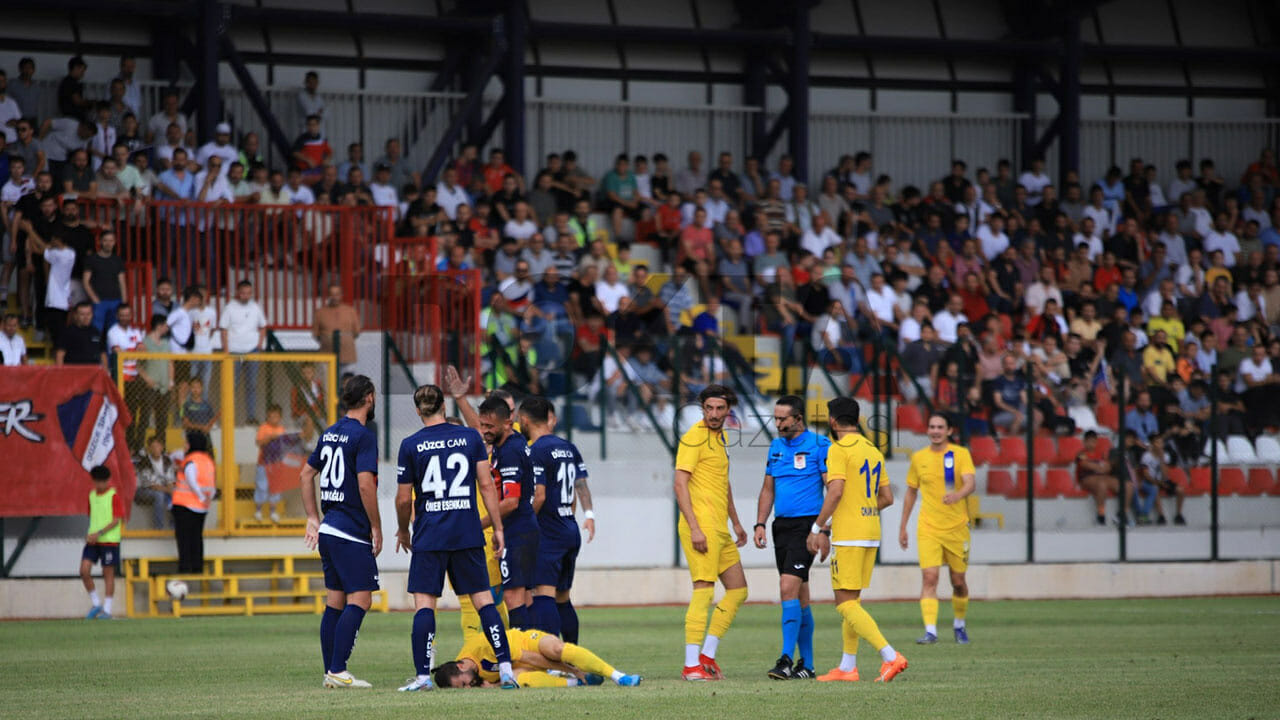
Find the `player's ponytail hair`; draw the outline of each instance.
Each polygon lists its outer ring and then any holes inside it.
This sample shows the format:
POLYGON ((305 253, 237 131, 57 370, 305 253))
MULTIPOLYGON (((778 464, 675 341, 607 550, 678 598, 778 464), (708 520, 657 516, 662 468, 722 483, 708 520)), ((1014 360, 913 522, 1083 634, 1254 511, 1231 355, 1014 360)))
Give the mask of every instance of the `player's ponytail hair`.
POLYGON ((356 375, 347 379, 343 385, 341 395, 342 405, 348 409, 356 409, 362 407, 367 396, 376 392, 375 388, 371 379, 365 375, 356 375))
POLYGON ((431 417, 441 413, 443 409, 445 396, 441 388, 435 385, 424 385, 417 388, 414 394, 414 402, 418 414, 423 417, 431 417))

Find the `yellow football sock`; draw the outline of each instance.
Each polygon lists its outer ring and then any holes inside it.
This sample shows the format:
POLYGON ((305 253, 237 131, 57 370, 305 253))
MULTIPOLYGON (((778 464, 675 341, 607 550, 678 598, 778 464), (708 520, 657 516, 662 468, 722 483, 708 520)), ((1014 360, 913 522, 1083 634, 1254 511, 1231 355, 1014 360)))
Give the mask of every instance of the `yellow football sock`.
POLYGON ((861 605, 859 600, 850 600, 838 605, 837 610, 848 624, 850 624, 857 635, 866 639, 877 651, 889 644, 880 631, 875 621, 871 616, 861 605))
POLYGON ((551 676, 544 671, 523 671, 517 677, 517 682, 521 687, 530 688, 560 688, 569 686, 569 679, 564 677, 551 676))
POLYGON ((925 627, 932 626, 936 626, 939 612, 939 602, 937 598, 921 598, 920 605, 923 619, 925 627))
POLYGON ((712 616, 708 632, 717 637, 723 637, 727 632, 737 612, 747 597, 747 587, 742 587, 726 591, 720 602, 718 603, 712 616))
POLYGON ((707 614, 714 598, 714 586, 704 588, 695 588, 686 613, 685 624, 686 635, 685 639, 686 645, 701 645, 706 632, 707 620, 707 614))
POLYGON ((859 636, 853 625, 847 619, 842 623, 843 653, 851 655, 856 655, 859 642, 859 636))
POLYGON ((560 657, 562 661, 586 672, 599 674, 606 678, 611 678, 616 669, 587 649, 571 643, 565 643, 560 657))
MULTIPOLYGON (((952 599, 954 618, 958 620, 965 620, 970 599, 967 596, 963 597, 953 596, 952 599)), ((935 618, 936 616, 936 608, 935 610, 935 618)))
MULTIPOLYGON (((458 598, 460 607, 460 623, 464 640, 482 634, 478 612, 476 611, 469 595, 463 595, 458 598)), ((499 602, 496 606, 505 627, 509 627, 509 620, 505 602, 499 602)))

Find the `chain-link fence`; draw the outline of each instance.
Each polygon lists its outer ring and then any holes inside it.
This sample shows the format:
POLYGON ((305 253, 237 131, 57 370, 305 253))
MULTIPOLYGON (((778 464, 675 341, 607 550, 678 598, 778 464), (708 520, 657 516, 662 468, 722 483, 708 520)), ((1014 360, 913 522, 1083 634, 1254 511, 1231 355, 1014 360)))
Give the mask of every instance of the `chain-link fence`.
POLYGON ((215 462, 217 495, 210 505, 205 526, 207 534, 270 535, 299 533, 305 522, 299 489, 299 474, 320 432, 337 418, 337 388, 335 356, 321 353, 195 354, 164 352, 127 352, 116 357, 117 379, 134 421, 125 434, 138 474, 137 506, 126 530, 133 536, 169 534, 172 524, 170 513, 173 493, 191 431, 206 435, 215 462))

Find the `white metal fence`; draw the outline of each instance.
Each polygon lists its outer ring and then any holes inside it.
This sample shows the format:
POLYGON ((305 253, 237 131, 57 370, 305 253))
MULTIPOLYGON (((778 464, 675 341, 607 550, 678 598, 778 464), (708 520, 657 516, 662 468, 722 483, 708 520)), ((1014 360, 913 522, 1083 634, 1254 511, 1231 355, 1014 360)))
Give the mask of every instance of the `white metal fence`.
MULTIPOLYGON (((718 152, 731 151, 739 163, 750 152, 750 122, 760 108, 569 101, 533 98, 526 102, 526 169, 542 167, 546 154, 574 149, 584 170, 598 177, 608 171, 616 154, 667 154, 675 171, 683 167, 688 151, 701 151, 706 169, 713 169, 718 152)), ((816 113, 810 116, 809 178, 813 184, 843 156, 865 150, 873 154, 874 174, 889 174, 896 189, 911 183, 926 191, 928 183, 945 175, 953 158, 965 159, 972 171, 1006 158, 1019 168, 1021 114, 957 115, 850 114, 816 113)), ((1157 166, 1161 183, 1169 182, 1178 159, 1212 158, 1228 184, 1234 183, 1262 148, 1280 143, 1280 120, 1223 120, 1086 118, 1080 125, 1080 175, 1085 184, 1098 180, 1112 164, 1126 170, 1129 158, 1139 157, 1157 166)), ((367 163, 382 155, 386 139, 398 138, 411 161, 423 165, 462 103, 461 95, 450 93, 402 93, 357 91, 320 93, 325 102, 325 133, 334 149, 335 163, 345 160, 348 143, 362 141, 367 163)), ((241 87, 223 87, 224 118, 236 129, 237 139, 250 130, 259 134, 268 162, 283 164, 267 140, 265 129, 241 87)), ((263 88, 264 97, 290 140, 301 132, 304 120, 297 104, 298 88, 263 88)), ((144 82, 140 124, 160 109, 165 82, 144 82)), ((41 81, 40 118, 56 114, 57 80, 41 81)), ((86 96, 107 98, 107 83, 86 83, 86 96)), ((1057 175, 1057 141, 1045 151, 1050 176, 1057 175)), ((785 138, 765 160, 771 170, 785 149, 785 138)), ((1039 133, 1048 127, 1049 119, 1038 120, 1039 133)), ((772 125, 777 113, 767 113, 766 121, 772 125)), ((491 100, 484 105, 486 113, 494 107, 491 100)))

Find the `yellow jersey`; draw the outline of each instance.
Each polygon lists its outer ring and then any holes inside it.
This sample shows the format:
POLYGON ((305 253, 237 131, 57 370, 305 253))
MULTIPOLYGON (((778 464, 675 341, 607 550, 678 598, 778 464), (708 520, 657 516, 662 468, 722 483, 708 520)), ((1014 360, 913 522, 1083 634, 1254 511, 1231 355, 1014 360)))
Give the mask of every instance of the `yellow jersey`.
POLYGON ((935 452, 928 446, 912 454, 907 480, 907 487, 920 489, 921 507, 918 523, 920 529, 937 532, 945 532, 967 526, 969 521, 967 503, 959 502, 948 505, 943 502, 944 495, 963 488, 963 476, 977 474, 969 451, 965 448, 949 443, 942 452, 935 452))
POLYGON ((878 548, 881 537, 881 527, 878 504, 878 491, 882 483, 888 483, 889 479, 883 476, 884 466, 883 454, 870 440, 854 431, 831 443, 827 457, 827 481, 844 480, 843 493, 832 515, 831 540, 833 544, 853 545, 878 548))
MULTIPOLYGON (((499 681, 499 671, 497 659, 487 636, 482 633, 478 633, 465 638, 455 660, 469 659, 476 663, 478 675, 482 681, 493 683, 499 681)), ((545 633, 535 630, 527 630, 507 629, 506 634, 512 661, 517 663, 526 652, 538 652, 539 641, 545 633)))
MULTIPOLYGON (((703 532, 714 532, 727 533, 729 480, 728 479, 729 463, 723 430, 714 432, 707 428, 702 420, 682 436, 676 459, 676 469, 690 472, 689 490, 693 512, 703 532)), ((682 514, 679 522, 688 526, 682 514)))

